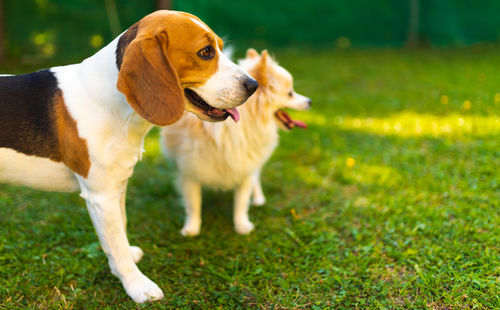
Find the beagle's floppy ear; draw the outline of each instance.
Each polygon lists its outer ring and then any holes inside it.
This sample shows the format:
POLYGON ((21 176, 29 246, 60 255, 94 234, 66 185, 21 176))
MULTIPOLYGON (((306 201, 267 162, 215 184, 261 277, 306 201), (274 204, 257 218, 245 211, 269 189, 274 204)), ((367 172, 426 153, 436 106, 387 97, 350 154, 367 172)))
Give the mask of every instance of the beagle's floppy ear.
POLYGON ((255 58, 259 56, 258 52, 254 49, 253 48, 249 48, 247 51, 246 56, 247 58, 251 59, 255 58))
POLYGON ((126 96, 127 101, 136 113, 148 121, 159 126, 163 126, 171 124, 178 120, 183 114, 184 110, 184 98, 182 89, 176 72, 172 66, 164 49, 161 41, 167 40, 167 36, 164 32, 155 37, 140 37, 133 40, 126 49, 118 76, 117 85, 118 90, 126 96))

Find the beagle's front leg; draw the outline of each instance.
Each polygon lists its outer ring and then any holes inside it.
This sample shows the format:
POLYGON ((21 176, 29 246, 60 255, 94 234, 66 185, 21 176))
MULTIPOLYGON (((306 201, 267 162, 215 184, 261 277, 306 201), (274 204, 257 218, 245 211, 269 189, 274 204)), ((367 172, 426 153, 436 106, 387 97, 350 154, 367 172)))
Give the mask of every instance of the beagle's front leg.
MULTIPOLYGON (((122 217, 122 222, 124 227, 125 233, 127 230, 127 222, 126 207, 126 203, 127 181, 125 181, 125 183, 122 187, 121 191, 120 204, 120 209, 122 217)), ((141 248, 137 246, 131 246, 130 248, 134 262, 137 263, 142 259, 144 253, 143 252, 141 248)))
POLYGON ((120 204, 123 193, 119 191, 119 186, 114 187, 116 191, 110 190, 113 186, 108 187, 108 190, 92 190, 84 181, 81 182, 82 192, 82 196, 86 201, 88 210, 101 244, 103 250, 107 256, 111 272, 120 279, 128 295, 136 302, 144 302, 150 300, 160 299, 164 297, 163 293, 159 287, 149 279, 139 270, 134 261, 133 254, 126 235, 120 204))

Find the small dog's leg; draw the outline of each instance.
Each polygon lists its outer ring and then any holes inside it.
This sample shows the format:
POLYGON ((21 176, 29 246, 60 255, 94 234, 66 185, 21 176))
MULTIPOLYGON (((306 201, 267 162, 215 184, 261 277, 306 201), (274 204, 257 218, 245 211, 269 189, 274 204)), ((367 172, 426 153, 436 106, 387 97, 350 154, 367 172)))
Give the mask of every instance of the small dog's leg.
POLYGON ((202 200, 201 186, 199 183, 189 179, 189 178, 180 177, 179 181, 181 193, 183 197, 183 201, 185 209, 186 215, 185 222, 184 226, 181 231, 181 234, 185 236, 195 236, 199 234, 201 225, 201 198, 202 200))
POLYGON ((103 250, 107 256, 112 273, 120 279, 128 295, 136 302, 144 302, 150 300, 160 299, 164 297, 163 293, 160 288, 140 271, 134 262, 132 251, 125 233, 120 207, 120 203, 121 193, 99 192, 92 191, 87 186, 82 186, 82 195, 86 200, 88 210, 101 244, 103 250))
MULTIPOLYGON (((120 207, 123 225, 126 233, 127 230, 127 225, 126 204, 126 198, 127 186, 127 182, 125 182, 125 186, 123 187, 120 199, 120 207)), ((135 263, 138 263, 142 258, 144 253, 143 252, 141 248, 137 246, 131 246, 130 248, 132 256, 133 259, 135 263)))
POLYGON ((253 182, 252 205, 257 206, 261 206, 265 204, 266 203, 266 199, 263 192, 260 179, 260 171, 259 171, 253 175, 253 182))
POLYGON ((252 177, 247 177, 240 185, 235 191, 234 202, 234 212, 233 216, 234 220, 234 226, 237 233, 242 234, 248 234, 254 229, 254 225, 249 221, 248 212, 249 208, 250 198, 252 191, 253 180, 252 177))

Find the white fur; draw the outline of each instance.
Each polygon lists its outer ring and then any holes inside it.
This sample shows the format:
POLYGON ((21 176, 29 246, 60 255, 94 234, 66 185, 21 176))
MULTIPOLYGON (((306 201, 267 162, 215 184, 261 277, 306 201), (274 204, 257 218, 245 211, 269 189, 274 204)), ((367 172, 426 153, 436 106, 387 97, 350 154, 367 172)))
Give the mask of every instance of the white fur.
MULTIPOLYGON (((270 87, 261 85, 255 94, 239 109, 241 116, 240 122, 236 123, 229 120, 217 123, 203 123, 188 113, 177 123, 162 129, 162 145, 164 153, 174 161, 178 169, 179 185, 180 192, 183 198, 186 212, 185 224, 181 231, 184 236, 194 236, 199 234, 201 225, 201 187, 205 186, 216 190, 235 190, 234 203, 234 222, 235 230, 241 234, 247 234, 253 230, 255 226, 249 221, 248 212, 251 195, 255 205, 261 205, 265 203, 265 199, 260 182, 260 171, 273 152, 278 143, 278 126, 274 118, 274 113, 278 108, 288 107, 299 109, 305 109, 309 107, 310 99, 295 93, 292 98, 283 98, 281 92, 288 93, 288 89, 278 89, 274 93, 270 92, 270 87)), ((291 86, 291 75, 272 61, 270 65, 276 70, 276 78, 283 79, 288 79, 291 86)), ((241 66, 249 72, 257 65, 257 61, 243 61, 241 66)))
MULTIPOLYGON (((78 64, 51 68, 58 81, 68 112, 76 122, 79 136, 87 142, 91 166, 87 178, 75 174, 62 164, 45 159, 24 155, 8 149, 0 149, 0 181, 52 190, 81 190, 81 195, 86 201, 88 210, 103 249, 107 256, 112 273, 120 279, 127 293, 134 301, 139 302, 164 298, 160 288, 140 271, 135 263, 141 259, 143 252, 139 247, 130 246, 126 234, 126 222, 125 201, 127 181, 143 151, 144 138, 153 125, 143 119, 129 106, 124 95, 118 91, 116 87, 118 72, 115 61, 118 37, 108 45, 91 57, 78 64)), ((235 81, 224 81, 218 77, 235 78, 234 73, 244 74, 242 70, 235 65, 231 65, 223 61, 217 72, 217 83, 210 82, 205 95, 215 97, 209 92, 223 87, 226 83, 235 84, 235 81), (235 71, 226 75, 223 70, 235 71)), ((237 97, 229 106, 233 107, 242 103, 242 97, 237 97)), ((220 103, 227 109, 230 98, 220 103)))
POLYGON ((10 184, 23 185, 49 191, 71 192, 79 189, 78 182, 72 171, 63 164, 55 162, 50 159, 26 155, 7 148, 0 148, 0 180, 8 180, 10 184), (31 177, 26 178, 27 174, 31 177))

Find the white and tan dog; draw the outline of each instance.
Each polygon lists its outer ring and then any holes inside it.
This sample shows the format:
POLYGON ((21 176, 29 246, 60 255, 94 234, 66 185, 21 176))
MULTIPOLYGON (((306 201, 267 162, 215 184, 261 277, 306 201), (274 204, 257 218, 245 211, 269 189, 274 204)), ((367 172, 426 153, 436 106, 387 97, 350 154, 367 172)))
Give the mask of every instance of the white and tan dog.
POLYGON ((278 144, 278 128, 290 129, 296 126, 305 127, 304 123, 292 120, 282 108, 301 110, 308 109, 312 103, 310 99, 295 92, 293 88, 293 79, 289 72, 279 66, 264 50, 260 56, 254 49, 248 49, 246 59, 238 63, 259 81, 259 88, 239 110, 242 116, 240 122, 236 124, 232 122, 205 123, 186 113, 181 120, 171 126, 163 128, 161 138, 165 154, 174 161, 178 169, 179 185, 186 212, 185 224, 180 233, 186 236, 199 235, 201 223, 201 190, 202 186, 220 190, 228 190, 235 189, 234 204, 234 227, 239 234, 247 234, 253 230, 254 226, 249 220, 248 213, 250 199, 253 194, 253 204, 258 205, 264 204, 265 200, 260 183, 260 171, 278 144))
POLYGON ((81 191, 102 247, 108 258, 112 273, 120 279, 128 295, 136 302, 162 298, 163 294, 159 287, 142 273, 135 263, 141 259, 143 252, 139 247, 131 247, 126 236, 125 200, 127 181, 141 156, 144 138, 153 125, 165 126, 176 122, 187 109, 203 120, 221 121, 230 116, 237 122, 239 115, 235 107, 243 103, 257 89, 257 82, 222 54, 223 42, 206 24, 192 14, 170 11, 158 11, 143 18, 97 53, 79 64, 51 68, 24 75, 0 76, 0 182, 24 185, 51 191, 81 191))

